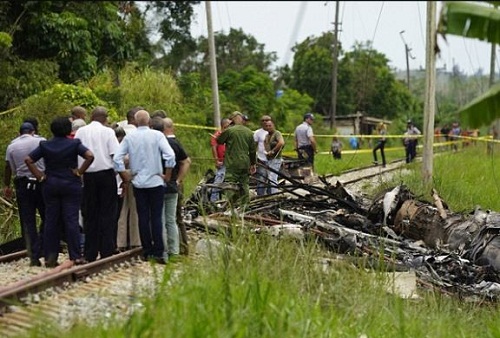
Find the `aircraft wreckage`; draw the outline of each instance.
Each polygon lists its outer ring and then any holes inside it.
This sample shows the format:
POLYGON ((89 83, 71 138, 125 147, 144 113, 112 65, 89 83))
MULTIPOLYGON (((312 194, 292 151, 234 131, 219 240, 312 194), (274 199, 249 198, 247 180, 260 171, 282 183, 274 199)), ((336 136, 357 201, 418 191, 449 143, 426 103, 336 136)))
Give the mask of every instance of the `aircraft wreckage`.
MULTIPOLYGON (((301 239, 313 238, 322 243, 327 250, 354 258, 360 258, 364 263, 372 261, 375 265, 382 257, 386 268, 395 271, 414 271, 417 277, 417 283, 420 287, 437 290, 466 299, 496 301, 500 296, 500 213, 477 208, 466 215, 452 212, 434 190, 432 203, 420 200, 403 184, 387 189, 372 199, 349 192, 339 181, 331 185, 326 179, 320 178, 322 185, 307 184, 299 179, 280 173, 286 184, 280 184, 281 193, 253 198, 244 211, 230 210, 222 203, 211 203, 208 197, 214 185, 210 184, 211 174, 206 175, 186 204, 186 212, 192 218, 191 225, 219 231, 228 223, 232 212, 240 212, 239 217, 256 224, 256 233, 267 232, 276 236, 291 235, 301 239)), ((224 185, 219 188, 232 188, 224 185)))

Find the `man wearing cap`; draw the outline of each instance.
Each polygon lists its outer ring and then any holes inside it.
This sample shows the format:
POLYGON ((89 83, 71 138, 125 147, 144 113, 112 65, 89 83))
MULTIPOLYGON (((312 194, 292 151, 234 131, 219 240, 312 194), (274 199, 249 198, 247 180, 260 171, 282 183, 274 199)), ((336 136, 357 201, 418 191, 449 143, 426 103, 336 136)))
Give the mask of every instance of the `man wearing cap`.
MULTIPOLYGON (((41 141, 45 141, 44 137, 35 137, 35 127, 30 122, 24 122, 21 126, 19 132, 20 136, 10 143, 6 151, 6 162, 4 174, 4 196, 9 200, 12 196, 12 190, 10 186, 12 175, 15 174, 14 183, 16 192, 19 216, 21 225, 21 234, 25 241, 28 254, 31 266, 41 266, 40 259, 42 255, 42 235, 45 218, 45 207, 42 195, 41 184, 30 171, 23 160, 38 146, 41 141), (39 230, 37 228, 37 221, 36 217, 37 209, 41 220, 39 230)), ((45 171, 44 161, 42 160, 35 164, 41 172, 45 171)))
POLYGON ((248 128, 243 125, 243 114, 237 111, 231 114, 230 119, 233 125, 222 132, 217 139, 217 144, 226 144, 226 150, 224 160, 224 166, 226 167, 225 182, 231 183, 239 185, 240 192, 230 191, 225 192, 233 206, 238 203, 244 204, 248 204, 249 200, 249 174, 252 175, 256 172, 256 145, 254 141, 253 132, 248 128))
POLYGON ((311 126, 314 120, 314 115, 311 113, 306 113, 303 118, 303 123, 297 126, 295 130, 295 149, 297 152, 299 159, 307 161, 314 169, 314 157, 317 152, 317 146, 312 127, 311 126))
MULTIPOLYGON (((116 247, 116 239, 113 226, 115 222, 118 204, 117 197, 117 183, 114 169, 113 156, 120 146, 114 130, 106 125, 108 116, 106 108, 97 106, 91 113, 91 123, 78 129, 75 134, 75 139, 80 139, 83 145, 90 149, 94 156, 94 160, 83 176, 83 197, 82 212, 84 224, 85 242, 85 259, 90 262, 95 261, 98 255, 102 258, 108 257, 115 253, 116 247)), ((83 158, 78 157, 79 165, 83 164, 83 158)))

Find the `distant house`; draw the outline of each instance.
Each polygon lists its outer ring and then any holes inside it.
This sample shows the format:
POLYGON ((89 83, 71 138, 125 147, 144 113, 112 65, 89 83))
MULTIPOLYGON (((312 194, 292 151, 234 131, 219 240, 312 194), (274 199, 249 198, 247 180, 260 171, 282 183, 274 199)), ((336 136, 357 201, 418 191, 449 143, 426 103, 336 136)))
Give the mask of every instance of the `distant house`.
MULTIPOLYGON (((357 135, 372 135, 377 125, 381 122, 385 123, 388 127, 393 121, 366 116, 361 112, 356 112, 358 113, 348 115, 340 116, 335 117, 336 124, 337 134, 342 135, 348 135, 352 134, 357 135)), ((330 117, 324 117, 323 121, 326 126, 330 126, 330 117)))

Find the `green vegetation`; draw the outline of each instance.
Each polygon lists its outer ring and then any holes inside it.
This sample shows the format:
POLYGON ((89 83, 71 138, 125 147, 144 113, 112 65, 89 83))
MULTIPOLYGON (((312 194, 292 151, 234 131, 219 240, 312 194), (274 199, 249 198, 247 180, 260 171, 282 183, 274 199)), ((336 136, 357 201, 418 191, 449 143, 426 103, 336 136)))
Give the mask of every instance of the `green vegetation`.
MULTIPOLYGON (((168 265, 165 271, 164 280, 154 298, 145 300, 144 311, 123 322, 94 328, 79 326, 68 332, 52 331, 49 337, 184 337, 359 337, 364 335, 368 337, 497 337, 500 333, 497 322, 499 312, 496 305, 464 302, 436 291, 422 292, 420 299, 405 300, 385 290, 388 280, 387 269, 382 266, 376 271, 359 269, 345 261, 335 261, 327 265, 320 261, 324 258, 333 258, 332 253, 324 250, 320 244, 311 239, 302 243, 286 238, 279 240, 263 234, 257 235, 249 228, 235 227, 230 236, 221 235, 216 237, 223 245, 214 247, 208 258, 186 258, 181 263, 168 265), (180 269, 181 273, 173 273, 180 269)), ((496 175, 500 160, 497 156, 488 156, 483 142, 454 153, 445 153, 435 157, 435 188, 453 210, 467 212, 477 205, 500 211, 500 203, 497 198, 500 187, 496 175), (463 168, 466 162, 467 170, 453 170, 450 168, 463 168)), ((402 181, 420 196, 428 198, 429 193, 422 191, 419 162, 407 167, 412 169, 410 175, 395 177, 394 185, 402 181)), ((338 162, 350 161, 363 164, 361 156, 347 157, 338 162)))

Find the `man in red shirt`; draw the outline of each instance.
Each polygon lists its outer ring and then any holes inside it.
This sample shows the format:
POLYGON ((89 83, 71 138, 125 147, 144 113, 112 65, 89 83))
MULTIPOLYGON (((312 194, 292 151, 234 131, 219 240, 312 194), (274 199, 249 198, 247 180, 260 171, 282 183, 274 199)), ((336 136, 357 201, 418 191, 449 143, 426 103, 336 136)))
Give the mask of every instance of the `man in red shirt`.
MULTIPOLYGON (((229 127, 231 121, 227 118, 221 119, 221 130, 216 131, 214 135, 212 135, 210 142, 212 150, 212 154, 214 158, 216 166, 216 171, 214 180, 213 184, 218 184, 224 182, 225 172, 224 160, 225 150, 225 144, 217 144, 217 138, 223 131, 229 127)), ((210 201, 214 202, 220 199, 220 189, 212 189, 210 197, 210 201)))

